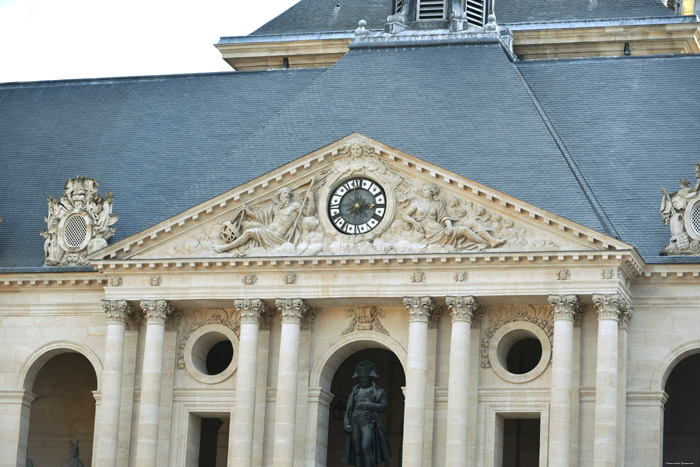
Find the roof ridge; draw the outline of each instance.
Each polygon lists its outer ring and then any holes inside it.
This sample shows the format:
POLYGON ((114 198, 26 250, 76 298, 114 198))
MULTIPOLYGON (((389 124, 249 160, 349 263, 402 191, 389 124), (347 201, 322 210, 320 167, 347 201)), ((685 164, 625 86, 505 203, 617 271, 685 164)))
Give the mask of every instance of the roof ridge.
POLYGON ((579 167, 544 110, 527 80, 518 67, 514 66, 517 75, 543 121, 546 127, 580 187, 605 231, 605 233, 617 239, 621 238, 614 225, 596 196, 579 167))

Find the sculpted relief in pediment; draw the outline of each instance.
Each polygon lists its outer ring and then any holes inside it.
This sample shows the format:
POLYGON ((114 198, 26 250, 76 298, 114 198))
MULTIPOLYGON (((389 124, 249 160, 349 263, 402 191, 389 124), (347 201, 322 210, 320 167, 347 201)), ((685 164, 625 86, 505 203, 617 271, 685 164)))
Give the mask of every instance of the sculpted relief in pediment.
POLYGON ((549 250, 560 249, 555 240, 462 194, 453 187, 444 187, 432 180, 419 178, 401 170, 399 165, 379 153, 364 139, 356 138, 337 150, 326 165, 293 186, 285 186, 248 204, 242 204, 229 215, 202 227, 188 239, 163 247, 160 255, 174 257, 213 256, 293 256, 416 253, 443 253, 494 250, 549 250))

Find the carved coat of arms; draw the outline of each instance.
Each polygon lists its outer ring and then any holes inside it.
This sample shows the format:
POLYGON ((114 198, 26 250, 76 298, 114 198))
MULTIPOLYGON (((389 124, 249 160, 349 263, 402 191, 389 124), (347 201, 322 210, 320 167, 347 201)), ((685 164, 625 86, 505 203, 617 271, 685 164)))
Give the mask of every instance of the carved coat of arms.
POLYGON ((118 215, 112 214, 113 196, 110 191, 104 198, 97 191, 98 183, 92 178, 79 176, 67 181, 64 187, 64 193, 59 200, 49 196, 48 203, 48 214, 45 218, 47 229, 40 232, 45 239, 45 266, 56 266, 63 265, 70 266, 87 264, 86 256, 106 246, 108 241, 114 234, 116 229, 112 227, 118 220, 118 215))

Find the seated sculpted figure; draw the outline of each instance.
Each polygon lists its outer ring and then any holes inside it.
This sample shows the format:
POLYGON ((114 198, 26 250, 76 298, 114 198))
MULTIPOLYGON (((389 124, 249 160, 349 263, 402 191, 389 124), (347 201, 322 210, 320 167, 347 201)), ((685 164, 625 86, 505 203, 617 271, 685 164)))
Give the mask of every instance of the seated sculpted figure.
POLYGON ((349 434, 345 452, 344 463, 363 467, 374 467, 378 464, 387 460, 391 457, 388 435, 379 414, 385 412, 387 408, 386 393, 373 382, 371 378, 379 376, 375 366, 371 361, 360 361, 352 378, 359 378, 360 382, 353 389, 348 399, 344 420, 344 430, 349 434))
POLYGON ((228 228, 233 233, 233 237, 228 244, 214 246, 214 251, 223 252, 245 246, 250 242, 257 246, 265 248, 272 248, 280 246, 288 242, 294 242, 294 237, 301 228, 302 216, 313 216, 315 212, 315 204, 313 192, 307 190, 303 204, 293 200, 292 191, 286 186, 277 191, 279 203, 275 203, 270 209, 252 208, 244 205, 239 217, 235 221, 224 223, 224 228, 228 228))
POLYGON ((468 219, 456 219, 448 216, 444 202, 438 198, 440 191, 438 187, 430 183, 426 183, 422 188, 422 199, 414 199, 404 213, 402 219, 419 232, 423 234, 426 240, 432 244, 453 246, 465 249, 476 248, 483 249, 489 247, 495 248, 504 244, 506 240, 494 237, 489 231, 487 226, 476 220, 468 219))

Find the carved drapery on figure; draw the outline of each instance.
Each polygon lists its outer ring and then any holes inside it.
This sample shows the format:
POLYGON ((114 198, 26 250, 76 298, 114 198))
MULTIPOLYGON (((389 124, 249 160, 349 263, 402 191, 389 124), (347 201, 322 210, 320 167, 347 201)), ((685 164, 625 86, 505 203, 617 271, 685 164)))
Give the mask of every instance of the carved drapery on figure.
POLYGON ((112 238, 116 230, 112 226, 118 221, 118 216, 112 213, 113 195, 109 191, 104 198, 97 192, 98 183, 92 178, 79 176, 67 181, 64 187, 64 193, 59 200, 49 196, 48 203, 48 214, 45 218, 47 225, 47 230, 42 230, 41 235, 46 239, 44 245, 46 266, 63 266, 87 265, 87 255, 107 246, 107 241, 112 238))
POLYGON ((680 190, 670 194, 662 186, 662 202, 660 210, 663 217, 663 224, 670 226, 671 236, 669 242, 661 251, 660 255, 700 255, 700 162, 695 166, 696 182, 693 187, 687 179, 680 180, 680 190))

